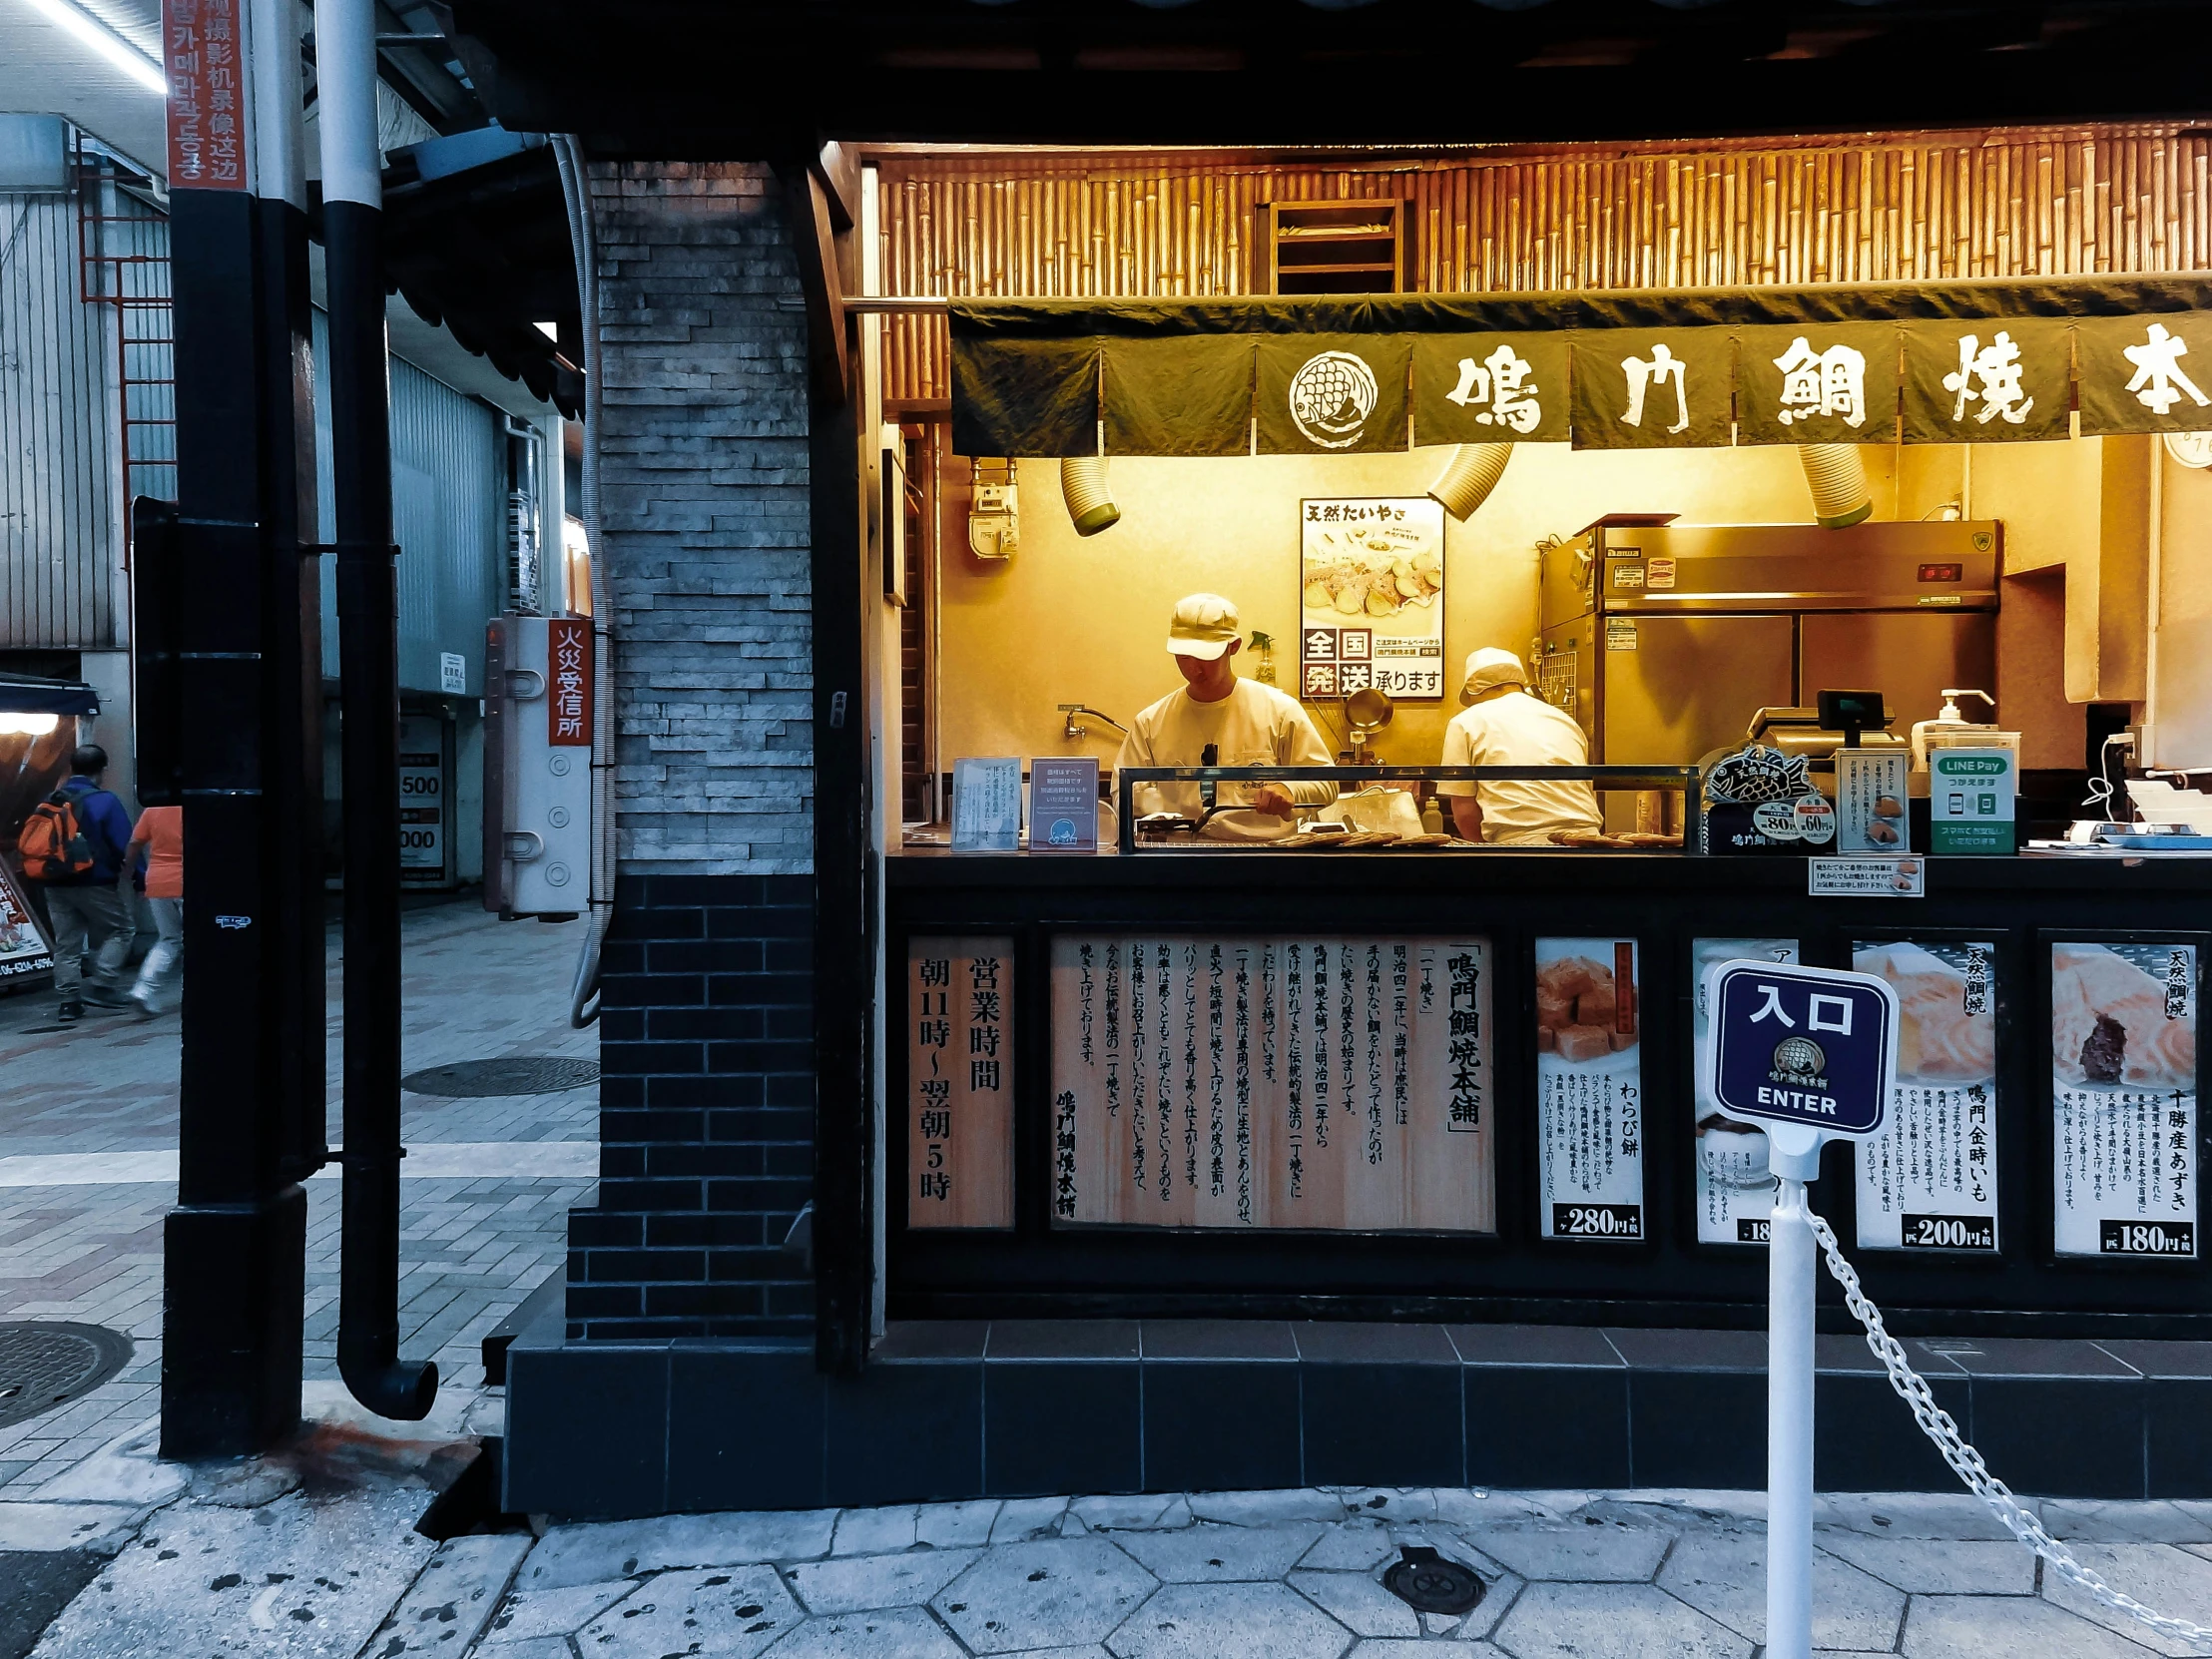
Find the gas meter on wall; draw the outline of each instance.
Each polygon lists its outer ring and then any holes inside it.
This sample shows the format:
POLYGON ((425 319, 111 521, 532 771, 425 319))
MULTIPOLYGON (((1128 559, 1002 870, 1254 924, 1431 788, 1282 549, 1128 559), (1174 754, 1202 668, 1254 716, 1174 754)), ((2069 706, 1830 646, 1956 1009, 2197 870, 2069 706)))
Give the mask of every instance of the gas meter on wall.
POLYGON ((590 901, 593 697, 593 642, 589 618, 502 615, 488 624, 485 714, 485 907, 507 915, 565 915, 581 912, 590 901))
POLYGON ((1002 461, 977 459, 971 463, 971 501, 969 515, 969 546, 976 557, 993 560, 1009 559, 1019 547, 1016 462, 1009 457, 1002 461))

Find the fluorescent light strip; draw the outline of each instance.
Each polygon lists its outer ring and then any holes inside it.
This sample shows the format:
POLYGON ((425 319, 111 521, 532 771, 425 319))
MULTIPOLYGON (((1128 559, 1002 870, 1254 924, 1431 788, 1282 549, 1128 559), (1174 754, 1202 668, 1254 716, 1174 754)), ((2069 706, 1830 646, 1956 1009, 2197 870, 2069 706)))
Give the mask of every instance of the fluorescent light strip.
POLYGON ((28 0, 31 7, 93 49, 152 92, 166 97, 168 88, 161 64, 101 21, 68 0, 28 0))

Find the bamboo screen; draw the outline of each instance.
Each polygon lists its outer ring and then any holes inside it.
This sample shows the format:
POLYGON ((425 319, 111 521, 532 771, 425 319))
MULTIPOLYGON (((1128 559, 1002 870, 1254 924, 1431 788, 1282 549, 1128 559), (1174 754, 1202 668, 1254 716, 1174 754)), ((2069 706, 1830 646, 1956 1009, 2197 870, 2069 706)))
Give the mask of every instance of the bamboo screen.
MULTIPOLYGON (((1890 137, 1849 145, 1720 144, 1496 150, 1461 159, 1379 162, 1364 168, 1281 165, 1239 154, 888 156, 879 161, 885 291, 896 296, 1203 296, 1248 293, 1265 280, 1265 251, 1252 248, 1255 205, 1266 202, 1396 197, 1411 203, 1412 284, 1418 291, 1473 292, 2158 274, 2212 269, 2212 138, 2161 130, 2078 129, 1890 137)), ((949 391, 943 318, 894 317, 888 330, 887 396, 944 397, 949 391)))

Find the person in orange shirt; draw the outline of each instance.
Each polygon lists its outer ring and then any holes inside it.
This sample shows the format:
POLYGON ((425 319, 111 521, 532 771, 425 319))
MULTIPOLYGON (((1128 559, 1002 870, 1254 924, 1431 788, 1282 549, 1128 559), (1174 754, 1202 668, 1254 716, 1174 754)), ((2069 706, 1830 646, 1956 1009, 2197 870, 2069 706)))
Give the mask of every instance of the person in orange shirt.
POLYGON ((129 845, 135 862, 144 848, 144 889, 159 930, 159 938, 147 953, 130 996, 147 1017, 158 1013, 155 991, 182 953, 184 880, 182 808, 153 806, 142 813, 129 845))

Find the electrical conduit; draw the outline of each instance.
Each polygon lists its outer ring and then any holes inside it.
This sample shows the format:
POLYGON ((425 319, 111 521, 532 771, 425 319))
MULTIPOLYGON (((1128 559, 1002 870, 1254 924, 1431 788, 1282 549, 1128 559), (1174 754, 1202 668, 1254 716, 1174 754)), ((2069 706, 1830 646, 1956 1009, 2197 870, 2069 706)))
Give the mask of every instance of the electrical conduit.
POLYGON ((585 361, 585 408, 582 473, 582 514, 588 543, 593 634, 594 720, 592 739, 592 859, 589 921, 572 988, 571 1021, 574 1027, 586 1027, 598 1018, 600 962, 611 919, 616 863, 616 827, 614 805, 614 689, 611 606, 605 572, 606 553, 601 534, 599 460, 602 400, 602 347, 598 323, 596 253, 591 229, 588 175, 580 142, 574 135, 554 135, 552 141, 566 206, 578 285, 585 361))
POLYGON ((315 30, 324 206, 344 807, 342 1200, 338 1365, 347 1388, 364 1407, 388 1419, 419 1420, 427 1414, 438 1390, 435 1365, 398 1359, 401 1051, 396 604, 377 116, 374 0, 316 0, 315 30))

